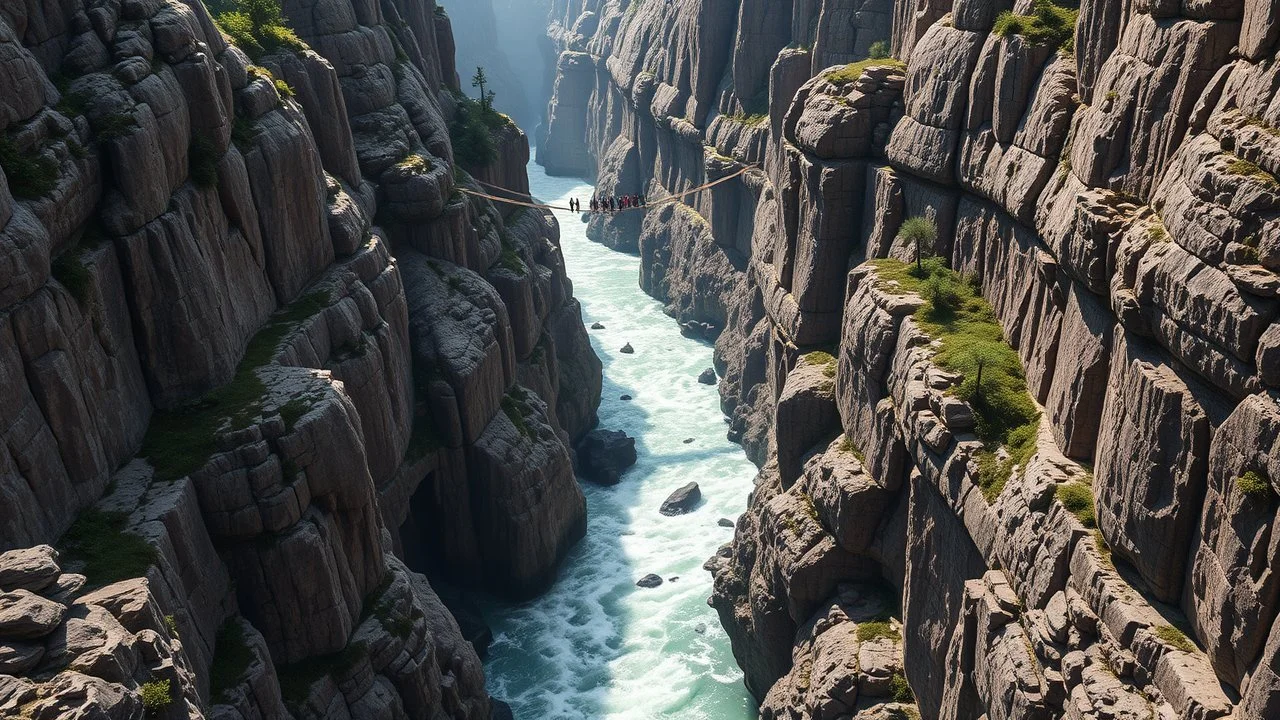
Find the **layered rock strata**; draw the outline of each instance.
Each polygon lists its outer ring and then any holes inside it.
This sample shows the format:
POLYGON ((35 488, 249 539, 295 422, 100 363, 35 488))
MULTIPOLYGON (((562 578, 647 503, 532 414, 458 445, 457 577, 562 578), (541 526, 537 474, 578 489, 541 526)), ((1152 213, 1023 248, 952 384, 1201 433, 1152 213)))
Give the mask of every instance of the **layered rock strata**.
POLYGON ((585 525, 584 502, 573 475, 571 444, 593 426, 601 379, 559 251, 557 226, 551 215, 498 208, 459 192, 475 175, 523 190, 527 139, 511 124, 491 135, 504 161, 469 169, 455 165, 449 128, 458 100, 449 20, 433 2, 283 2, 283 23, 225 35, 199 0, 78 1, 0 9, 0 269, 0 549, 40 547, 0 559, 0 714, 37 718, 130 716, 248 718, 356 717, 490 717, 480 660, 421 572, 520 598, 542 590, 585 525))
POLYGON ((856 597, 882 589, 889 626, 901 625, 900 667, 887 649, 871 666, 901 669, 917 712, 927 718, 1125 717, 1266 718, 1280 710, 1274 520, 1280 476, 1280 262, 1275 254, 1279 116, 1271 102, 1280 16, 1268 3, 1049 3, 733 1, 639 2, 560 0, 550 33, 562 52, 540 160, 551 170, 593 176, 604 192, 643 190, 651 200, 688 191, 747 168, 747 173, 644 215, 592 221, 595 238, 641 254, 641 282, 687 327, 711 330, 730 433, 763 468, 732 542, 710 560, 716 606, 763 714, 772 717, 893 717, 881 693, 864 692, 857 630, 869 619, 856 597), (1016 359, 1038 419, 1007 447, 983 429, 991 410, 971 402, 973 379, 941 351, 949 340, 929 320, 934 298, 901 287, 883 258, 910 261, 933 254, 973 284, 1016 359), (867 61, 873 42, 894 57, 867 61))

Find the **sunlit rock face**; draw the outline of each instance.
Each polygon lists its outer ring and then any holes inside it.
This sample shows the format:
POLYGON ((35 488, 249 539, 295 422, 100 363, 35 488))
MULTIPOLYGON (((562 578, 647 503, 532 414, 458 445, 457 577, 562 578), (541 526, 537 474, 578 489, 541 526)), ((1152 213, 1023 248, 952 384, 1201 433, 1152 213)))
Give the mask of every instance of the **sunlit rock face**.
POLYGON ((1280 224, 1280 117, 1272 101, 1280 14, 1268 3, 1046 3, 633 1, 558 0, 550 31, 561 53, 540 161, 550 172, 591 176, 603 192, 679 198, 646 214, 593 218, 591 237, 641 255, 641 285, 692 331, 715 337, 722 404, 732 421, 729 432, 763 469, 733 541, 710 560, 716 608, 764 717, 894 717, 911 704, 922 717, 1268 717, 1280 710, 1274 522, 1280 478, 1280 224), (1000 345, 1021 410, 997 402, 977 380, 978 362, 958 348, 978 333, 1000 345), (943 322, 947 296, 908 271, 918 256, 942 258, 920 274, 956 279, 973 325, 943 322))

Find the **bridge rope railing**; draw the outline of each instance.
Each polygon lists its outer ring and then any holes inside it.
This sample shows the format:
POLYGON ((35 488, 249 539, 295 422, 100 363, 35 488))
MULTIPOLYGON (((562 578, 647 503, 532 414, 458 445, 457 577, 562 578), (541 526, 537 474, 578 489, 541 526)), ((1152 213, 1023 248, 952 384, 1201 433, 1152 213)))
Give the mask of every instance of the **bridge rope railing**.
MULTIPOLYGON (((569 207, 536 202, 527 194, 489 184, 473 178, 474 183, 494 190, 530 198, 529 200, 521 200, 511 197, 503 197, 459 186, 457 190, 462 193, 496 202, 538 209, 559 210, 570 212, 577 212, 569 207)), ((605 211, 611 214, 617 213, 648 210, 662 205, 676 202, 683 198, 729 181, 741 176, 751 170, 751 166, 746 166, 736 172, 711 182, 700 185, 685 191, 648 202, 644 205, 605 211)))

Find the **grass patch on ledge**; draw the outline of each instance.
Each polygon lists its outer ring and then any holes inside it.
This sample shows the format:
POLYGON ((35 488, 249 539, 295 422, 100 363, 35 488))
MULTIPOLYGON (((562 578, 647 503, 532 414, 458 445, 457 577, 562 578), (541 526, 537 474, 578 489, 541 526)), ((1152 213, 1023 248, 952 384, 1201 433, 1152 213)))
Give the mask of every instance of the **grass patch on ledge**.
POLYGON ((902 637, 900 631, 895 628, 886 616, 869 621, 863 622, 857 625, 856 637, 859 642, 868 642, 883 638, 896 642, 901 641, 902 637))
POLYGON ((894 58, 869 58, 864 60, 848 64, 825 75, 825 79, 837 85, 844 85, 857 81, 868 68, 879 66, 888 66, 900 70, 905 70, 907 64, 894 58))
POLYGON ((839 451, 850 453, 863 464, 867 463, 865 455, 845 433, 841 438, 839 446, 839 451))
POLYGON ((144 576, 157 559, 157 553, 154 547, 141 537, 127 530, 128 516, 125 512, 104 511, 96 508, 90 508, 81 514, 59 541, 58 546, 66 561, 83 564, 80 572, 86 576, 89 587, 95 588, 132 578, 144 576))
POLYGON ((273 316, 249 343, 231 382, 206 394, 200 398, 170 410, 157 412, 153 418, 139 454, 153 464, 156 480, 171 481, 189 475, 204 465, 215 452, 217 434, 228 421, 232 429, 244 429, 262 410, 262 402, 267 390, 256 371, 270 362, 282 341, 298 324, 323 310, 331 301, 326 291, 317 291, 304 296, 273 316))
POLYGON ((987 446, 978 458, 980 486, 989 502, 999 495, 1016 465, 1024 465, 1034 452, 1040 413, 1028 392, 1021 361, 1016 351, 1005 341, 1002 329, 991 306, 981 295, 973 281, 948 268, 940 258, 933 257, 916 264, 886 258, 871 261, 881 283, 896 282, 901 290, 918 294, 926 301, 913 317, 923 331, 941 343, 932 361, 940 367, 962 375, 964 379, 952 392, 970 404, 976 415, 976 434, 987 446), (1003 446, 1009 451, 1004 458, 997 452, 1003 446))
POLYGON ((291 709, 299 709, 305 704, 315 683, 327 675, 340 677, 348 673, 368 656, 368 650, 362 642, 351 642, 343 649, 331 654, 311 658, 276 668, 283 701, 291 709))
POLYGON ((515 386, 503 396, 500 403, 503 411, 519 433, 526 438, 537 439, 537 434, 530 426, 526 420, 526 416, 532 412, 528 404, 528 398, 523 388, 515 386))
POLYGON ((303 52, 309 48, 286 23, 278 0, 234 0, 235 9, 217 14, 214 21, 218 28, 239 48, 255 61, 267 54, 280 51, 303 52))
POLYGON ((1093 529, 1097 527, 1096 518, 1095 499, 1091 484, 1084 481, 1074 481, 1061 484, 1056 489, 1056 496, 1065 509, 1070 512, 1087 528, 1093 529))
POLYGON ((1049 45, 1070 54, 1074 49, 1074 32, 1080 9, 1056 4, 1050 0, 1036 0, 1031 15, 1018 15, 1008 10, 1002 12, 996 17, 992 32, 1002 37, 1017 35, 1025 37, 1029 42, 1040 45, 1049 45))
POLYGON ((12 194, 19 199, 38 199, 46 197, 56 189, 59 176, 59 165, 53 158, 44 154, 38 149, 31 151, 21 151, 8 136, 0 136, 0 166, 4 171, 12 194))
POLYGON ((239 623, 233 618, 226 621, 219 630, 216 637, 214 653, 210 669, 210 696, 214 702, 225 700, 229 690, 239 684, 254 660, 254 655, 245 641, 242 629, 239 623))
POLYGON ((1255 180, 1273 190, 1280 189, 1280 184, 1274 176, 1256 164, 1247 160, 1233 156, 1228 156, 1231 157, 1226 167, 1227 173, 1255 180))
POLYGON ((759 127, 769 121, 769 115, 762 113, 736 113, 727 116, 731 121, 750 127, 759 127))
POLYGON ((836 377, 838 366, 838 362, 836 358, 830 354, 824 351, 815 351, 802 356, 802 360, 806 365, 813 366, 822 367, 824 376, 830 379, 836 377))
POLYGON ((1188 637, 1185 633, 1172 625, 1164 624, 1155 627, 1154 632, 1159 639, 1178 650, 1188 653, 1193 653, 1198 650, 1197 646, 1188 637))

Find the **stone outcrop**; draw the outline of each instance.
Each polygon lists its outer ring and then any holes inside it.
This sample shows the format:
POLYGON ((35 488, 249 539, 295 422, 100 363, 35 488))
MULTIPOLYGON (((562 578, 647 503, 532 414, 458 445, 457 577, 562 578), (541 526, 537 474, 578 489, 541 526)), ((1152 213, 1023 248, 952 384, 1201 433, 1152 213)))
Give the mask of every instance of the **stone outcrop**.
POLYGON ((510 122, 490 133, 500 160, 477 168, 456 165, 450 132, 459 90, 449 21, 434 2, 282 2, 283 26, 222 28, 200 0, 74 2, 0 10, 0 343, 0 714, 30 717, 326 717, 490 718, 491 706, 480 661, 422 572, 520 597, 543 589, 585 526, 585 506, 573 474, 572 445, 594 425, 602 378, 559 252, 557 225, 549 214, 496 206, 461 192, 480 180, 527 192, 528 139, 510 122))
POLYGON ((958 2, 927 0, 766 3, 759 0, 627 3, 560 0, 553 7, 551 35, 561 53, 540 161, 550 170, 593 177, 601 191, 678 197, 643 214, 592 219, 591 237, 641 255, 640 282, 682 325, 715 338, 718 383, 730 431, 762 469, 733 539, 706 565, 715 578, 714 605, 764 717, 1091 718, 1266 718, 1280 711, 1280 597, 1274 584, 1280 341, 1280 267, 1276 252, 1279 114, 1272 103, 1280 16, 1268 3, 958 2), (937 256, 968 283, 1016 360, 1032 414, 1017 437, 991 433, 992 411, 973 391, 974 368, 948 350, 964 330, 931 320, 937 288, 912 292, 896 279, 917 256, 937 256), (867 625, 900 630, 901 643, 858 640, 867 625), (883 685, 900 670, 900 696, 883 685))

